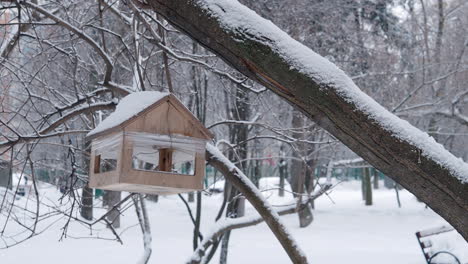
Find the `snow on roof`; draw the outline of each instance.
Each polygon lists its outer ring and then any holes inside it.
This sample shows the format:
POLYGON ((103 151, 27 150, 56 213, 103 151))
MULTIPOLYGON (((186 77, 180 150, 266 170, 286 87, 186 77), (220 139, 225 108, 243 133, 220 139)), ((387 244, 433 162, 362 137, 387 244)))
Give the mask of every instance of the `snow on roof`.
POLYGON ((106 130, 120 125, 121 124, 137 115, 148 107, 152 105, 160 100, 165 97, 169 95, 169 93, 166 93, 154 91, 144 91, 142 92, 138 92, 132 93, 128 95, 121 99, 114 112, 110 115, 104 120, 94 129, 90 131, 87 135, 87 137, 93 136, 106 130))
POLYGON ((241 34, 245 38, 250 38, 255 41, 261 42, 269 47, 278 54, 294 69, 308 76, 317 82, 328 86, 369 116, 385 129, 401 140, 405 141, 421 149, 422 155, 432 159, 442 166, 446 168, 462 182, 468 183, 468 165, 461 158, 457 158, 426 133, 419 130, 406 121, 395 116, 358 88, 350 78, 338 67, 288 35, 270 21, 263 18, 237 1, 233 0, 199 0, 198 5, 219 20, 222 27, 237 34, 241 34))

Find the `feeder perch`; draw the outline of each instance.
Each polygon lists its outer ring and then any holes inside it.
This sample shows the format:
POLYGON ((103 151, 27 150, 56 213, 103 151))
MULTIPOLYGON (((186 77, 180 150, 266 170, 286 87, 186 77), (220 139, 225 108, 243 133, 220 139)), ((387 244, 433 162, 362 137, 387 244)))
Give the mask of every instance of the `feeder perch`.
POLYGON ((151 91, 130 94, 123 98, 117 106, 115 111, 104 120, 93 130, 88 133, 87 139, 91 141, 91 152, 89 182, 89 187, 108 190, 167 195, 203 189, 203 180, 205 173, 205 155, 206 143, 214 137, 185 106, 173 94, 151 91))

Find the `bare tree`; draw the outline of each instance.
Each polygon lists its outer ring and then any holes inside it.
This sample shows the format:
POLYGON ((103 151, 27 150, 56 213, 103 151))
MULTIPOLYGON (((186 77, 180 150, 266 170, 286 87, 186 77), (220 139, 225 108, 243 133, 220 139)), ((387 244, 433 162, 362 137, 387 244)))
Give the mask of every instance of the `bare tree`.
POLYGON ((335 66, 291 39, 277 28, 271 29, 271 24, 240 4, 219 3, 215 5, 178 1, 150 1, 149 7, 154 9, 199 42, 213 50, 231 65, 247 76, 261 83, 294 105, 377 168, 393 178, 403 186, 412 192, 455 227, 467 239, 465 224, 468 220, 467 207, 468 188, 466 188, 466 164, 462 163, 442 147, 415 128, 401 121, 361 92, 344 73, 335 66), (282 46, 283 40, 304 52, 291 54, 292 47, 282 46), (242 24, 233 23, 231 19, 246 20, 245 14, 249 14, 248 21, 242 24), (317 60, 318 68, 308 64, 312 58, 317 60), (410 140, 416 135, 423 141, 410 140), (437 146, 434 152, 429 145, 437 146))

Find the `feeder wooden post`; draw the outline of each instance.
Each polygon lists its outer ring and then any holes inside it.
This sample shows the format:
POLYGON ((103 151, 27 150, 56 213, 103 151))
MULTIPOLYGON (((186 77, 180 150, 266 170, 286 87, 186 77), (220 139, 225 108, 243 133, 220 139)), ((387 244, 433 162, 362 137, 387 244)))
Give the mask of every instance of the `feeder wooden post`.
POLYGON ((94 173, 99 173, 100 171, 100 165, 101 159, 101 155, 96 155, 94 158, 94 173))
POLYGON ((159 165, 160 171, 172 172, 172 158, 173 150, 168 148, 163 148, 165 149, 159 149, 159 165))

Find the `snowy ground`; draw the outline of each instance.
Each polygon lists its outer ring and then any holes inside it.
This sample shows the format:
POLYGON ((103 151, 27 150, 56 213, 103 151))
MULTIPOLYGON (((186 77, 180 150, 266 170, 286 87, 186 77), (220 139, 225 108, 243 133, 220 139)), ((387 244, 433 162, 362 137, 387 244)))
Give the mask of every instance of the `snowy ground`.
MULTIPOLYGON (((302 229, 298 227, 298 221, 295 215, 284 216, 283 220, 308 256, 310 263, 417 263, 425 263, 414 233, 421 229, 440 226, 446 222, 422 204, 417 202, 414 196, 405 191, 401 192, 403 208, 398 208, 393 190, 379 189, 374 192, 374 206, 367 207, 361 202, 360 182, 345 182, 338 185, 332 192, 329 198, 325 196, 316 201, 315 220, 308 228, 302 229)), ((17 263, 114 263, 136 263, 143 251, 141 232, 132 207, 124 213, 122 220, 123 227, 118 230, 122 237, 124 244, 97 238, 109 238, 113 236, 101 225, 92 234, 95 238, 89 240, 90 231, 80 224, 72 223, 69 228, 69 237, 59 241, 65 219, 57 216, 51 216, 39 224, 38 230, 46 230, 41 234, 11 248, 0 250, 0 259, 2 264, 17 263)), ((148 202, 153 238, 153 254, 149 263, 182 263, 189 258, 192 252, 192 225, 182 203, 177 196, 160 197, 160 202, 156 203, 148 202)), ((289 259, 273 235, 264 223, 257 226, 234 231, 231 236, 229 256, 229 263, 290 263, 289 259)), ((440 249, 448 250, 458 255, 463 263, 468 263, 468 244, 455 231, 436 237, 432 241, 440 249)), ((221 194, 203 197, 202 231, 209 229, 222 199, 221 194)), ((60 195, 53 186, 41 184, 42 202, 55 203, 60 195)), ((276 197, 276 191, 265 192, 272 204, 289 204, 291 197, 282 198, 276 197)), ((10 235, 22 229, 10 220, 2 240, 11 243, 10 235)), ((23 206, 28 201, 28 208, 35 206, 33 200, 21 199, 16 203, 23 206)), ((20 208, 15 208, 17 218, 24 217, 20 208)), ((3 228, 6 215, 0 214, 0 223, 3 228)), ((271 180, 263 182, 264 188, 271 187, 271 180)), ((247 214, 252 213, 254 209, 247 205, 247 214)), ((46 213, 48 209, 42 206, 41 214, 46 213)), ((104 212, 101 208, 95 213, 98 215, 104 212)), ((217 263, 217 255, 211 263, 217 263)))

